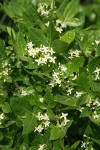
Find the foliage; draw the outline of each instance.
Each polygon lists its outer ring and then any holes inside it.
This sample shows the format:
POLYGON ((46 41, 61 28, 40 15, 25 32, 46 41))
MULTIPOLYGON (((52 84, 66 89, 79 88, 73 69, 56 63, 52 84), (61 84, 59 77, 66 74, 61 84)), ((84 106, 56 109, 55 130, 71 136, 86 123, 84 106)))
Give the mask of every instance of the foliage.
POLYGON ((2 24, 0 25, 1 33, 5 32, 7 37, 7 41, 1 37, 0 42, 0 150, 75 150, 73 149, 82 150, 99 150, 100 146, 100 31, 99 27, 100 23, 99 19, 100 17, 99 12, 100 4, 99 0, 96 0, 93 4, 81 5, 79 0, 34 0, 15 0, 17 1, 4 2, 1 6, 1 10, 7 15, 14 25, 2 24))

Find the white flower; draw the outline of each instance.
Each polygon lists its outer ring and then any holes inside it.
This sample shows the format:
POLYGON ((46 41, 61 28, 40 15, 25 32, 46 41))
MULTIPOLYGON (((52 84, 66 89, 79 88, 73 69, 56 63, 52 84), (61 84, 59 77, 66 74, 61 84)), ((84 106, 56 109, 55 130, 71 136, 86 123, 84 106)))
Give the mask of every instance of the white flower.
POLYGON ((98 46, 100 43, 100 41, 99 40, 95 40, 95 42, 98 46))
POLYGON ((99 74, 100 70, 100 69, 96 67, 96 70, 95 68, 94 73, 99 74))
POLYGON ((62 82, 60 78, 56 78, 55 81, 56 84, 60 84, 58 85, 61 86, 61 82, 62 82))
POLYGON ((56 31, 59 31, 57 32, 62 33, 63 29, 66 28, 66 23, 58 19, 56 21, 56 26, 55 27, 56 31))
POLYGON ((44 114, 42 119, 46 121, 49 120, 49 117, 46 113, 44 114))
POLYGON ((55 61, 56 57, 49 57, 49 62, 54 63, 55 63, 55 61))
POLYGON ((62 28, 66 28, 66 22, 62 22, 61 24, 62 28))
POLYGON ((99 107, 100 106, 100 102, 98 101, 98 97, 93 103, 93 105, 99 107))
POLYGON ((38 120, 42 120, 44 116, 39 112, 38 113, 36 116, 38 119, 38 120))
POLYGON ((62 127, 66 126, 66 124, 71 120, 66 119, 62 121, 60 125, 60 127, 62 127))
POLYGON ((94 119, 98 119, 99 117, 99 116, 96 111, 94 111, 93 116, 94 119))
POLYGON ((27 43, 27 47, 28 49, 32 49, 34 45, 32 42, 28 42, 30 43, 27 43))
POLYGON ((49 10, 47 10, 48 8, 48 6, 45 2, 44 4, 40 3, 39 3, 37 11, 39 11, 37 12, 44 16, 47 16, 49 14, 49 10))
POLYGON ((66 72, 67 70, 67 69, 64 65, 60 65, 60 68, 62 72, 66 72))
POLYGON ((40 125, 36 127, 35 128, 34 132, 38 131, 40 134, 42 132, 44 128, 43 127, 40 123, 40 125))
POLYGON ((48 121, 43 122, 43 123, 45 127, 45 128, 49 127, 50 123, 50 121, 46 120, 48 121))
POLYGON ((43 63, 43 62, 42 58, 38 58, 40 59, 35 59, 35 63, 36 61, 38 65, 44 64, 43 63))
POLYGON ((46 144, 40 144, 38 150, 44 150, 46 146, 46 144))
POLYGON ((3 120, 4 118, 4 113, 0 114, 0 120, 3 120))
POLYGON ((81 52, 78 50, 70 50, 69 53, 70 56, 68 58, 72 59, 74 57, 79 57, 79 56, 81 52))
POLYGON ((42 96, 39 100, 39 101, 43 103, 44 99, 42 96))
POLYGON ((49 27, 50 22, 48 21, 48 22, 44 24, 48 27, 49 27))
POLYGON ((78 109, 81 113, 84 109, 84 107, 82 107, 78 109))
POLYGON ((68 113, 62 113, 60 117, 58 117, 62 120, 61 121, 60 127, 64 127, 70 120, 67 119, 68 113))
POLYGON ((53 75, 51 75, 55 78, 58 78, 59 77, 59 73, 54 71, 53 75))
POLYGON ((81 147, 84 148, 86 148, 86 143, 82 141, 81 147))
POLYGON ((57 31, 61 34, 63 30, 61 27, 55 27, 56 31, 57 31))
POLYGON ((100 79, 99 75, 100 69, 100 68, 95 67, 97 68, 94 70, 95 76, 95 80, 100 79))
POLYGON ((21 95, 24 96, 28 95, 27 91, 23 90, 21 90, 21 95))
POLYGON ((80 97, 83 93, 84 92, 76 92, 76 97, 80 97))
POLYGON ((69 96, 69 94, 72 94, 73 88, 71 88, 69 87, 67 91, 69 96))
POLYGON ((68 115, 68 113, 62 113, 60 117, 61 118, 67 119, 66 118, 68 115))

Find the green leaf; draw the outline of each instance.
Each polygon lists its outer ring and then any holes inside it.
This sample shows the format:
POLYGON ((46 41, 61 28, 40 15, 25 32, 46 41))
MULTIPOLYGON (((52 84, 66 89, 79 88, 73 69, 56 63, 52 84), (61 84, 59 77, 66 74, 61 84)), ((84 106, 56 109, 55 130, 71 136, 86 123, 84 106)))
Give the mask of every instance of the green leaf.
POLYGON ((27 113, 26 117, 23 122, 23 132, 21 133, 25 134, 28 134, 32 132, 37 125, 37 118, 32 114, 27 113))
POLYGON ((14 19, 19 17, 19 19, 22 15, 23 9, 22 4, 21 6, 19 2, 18 4, 17 0, 16 2, 9 2, 9 4, 4 3, 3 8, 5 12, 9 17, 14 19))
POLYGON ((24 55, 27 53, 26 48, 26 43, 22 33, 19 32, 16 36, 16 42, 15 40, 13 44, 14 44, 15 51, 18 56, 21 60, 27 61, 28 58, 24 55))
POLYGON ((100 127, 100 115, 99 113, 99 118, 97 119, 95 119, 91 116, 89 116, 90 120, 94 123, 100 127))
POLYGON ((56 38, 58 34, 59 33, 55 30, 54 25, 52 22, 50 22, 49 27, 47 29, 47 35, 49 44, 50 44, 55 40, 53 39, 57 39, 56 38))
POLYGON ((71 147, 72 149, 76 149, 79 144, 80 144, 80 140, 78 141, 76 141, 71 147))
POLYGON ((87 92, 89 91, 90 87, 88 77, 85 72, 84 72, 80 74, 76 81, 77 87, 81 90, 87 92))
POLYGON ((63 13, 65 9, 67 4, 68 4, 68 0, 63 0, 56 12, 57 16, 60 20, 64 20, 63 15, 63 13))
POLYGON ((51 46, 57 54, 62 53, 66 53, 67 47, 67 43, 64 42, 60 40, 56 39, 55 39, 52 44, 51 46))
POLYGON ((1 57, 5 58, 6 56, 6 49, 5 42, 4 41, 0 39, 0 58, 3 58, 1 57))
POLYGON ((22 98, 13 98, 15 97, 11 98, 10 103, 11 107, 13 112, 18 115, 23 116, 27 113, 31 113, 31 107, 29 103, 26 99, 22 98))
POLYGON ((79 4, 79 0, 71 0, 65 9, 65 10, 63 14, 65 22, 66 21, 74 16, 75 16, 78 11, 79 6, 78 8, 79 4))
POLYGON ((94 58, 89 62, 88 67, 89 71, 92 72, 96 69, 96 67, 100 68, 100 56, 98 56, 94 58))
POLYGON ((84 135, 88 136, 88 137, 92 135, 93 137, 93 132, 91 127, 92 126, 88 125, 84 133, 84 135))
POLYGON ((40 44, 47 46, 48 46, 48 41, 47 37, 43 34, 42 30, 34 28, 33 28, 29 30, 29 36, 30 38, 33 42, 35 44, 38 46, 42 45, 40 44))
POLYGON ((11 110, 10 106, 6 101, 2 106, 2 111, 5 113, 9 113, 11 110))
POLYGON ((66 96, 61 95, 57 94, 54 98, 55 101, 60 103, 64 105, 72 106, 76 106, 77 100, 77 99, 71 96, 66 95, 66 96))
POLYGON ((100 92, 100 82, 94 82, 90 81, 90 85, 92 90, 98 92, 100 92))
POLYGON ((74 40, 75 36, 75 31, 73 30, 71 31, 69 31, 64 34, 64 35, 60 37, 60 40, 69 44, 74 40))
POLYGON ((14 39, 16 38, 15 32, 13 28, 9 27, 7 27, 7 31, 10 36, 14 39))
POLYGON ((3 134, 4 133, 0 132, 0 142, 3 138, 3 134))
POLYGON ((95 138, 91 138, 91 140, 92 140, 100 146, 100 140, 98 140, 95 138))
MULTIPOLYGON (((88 102, 88 95, 83 95, 78 99, 77 104, 79 106, 85 104, 88 102)), ((87 94, 87 93, 86 92, 86 94, 87 94)))
POLYGON ((65 134, 64 130, 63 130, 60 128, 56 126, 54 126, 51 130, 50 140, 56 140, 62 137, 63 137, 64 133, 65 134))
POLYGON ((74 72, 78 72, 80 67, 83 67, 85 61, 83 56, 79 56, 81 57, 77 57, 73 58, 72 62, 69 64, 68 65, 68 72, 73 73, 74 72))
POLYGON ((69 26, 76 27, 80 26, 84 24, 84 19, 85 21, 84 16, 83 16, 79 18, 71 18, 67 20, 66 24, 69 26))
POLYGON ((87 106, 86 109, 85 107, 81 113, 80 118, 87 117, 89 117, 91 113, 91 111, 87 106))

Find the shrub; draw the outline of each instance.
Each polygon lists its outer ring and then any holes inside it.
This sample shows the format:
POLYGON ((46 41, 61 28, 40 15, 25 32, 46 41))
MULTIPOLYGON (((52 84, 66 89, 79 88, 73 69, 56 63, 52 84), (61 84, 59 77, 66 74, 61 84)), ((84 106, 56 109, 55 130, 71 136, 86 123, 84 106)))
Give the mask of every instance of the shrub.
POLYGON ((1 4, 1 8, 6 14, 12 22, 11 26, 2 24, 1 28, 6 33, 7 41, 3 39, 0 40, 0 144, 0 149, 3 150, 75 150, 73 149, 82 150, 99 150, 100 146, 100 71, 100 48, 99 9, 99 1, 95 1, 95 3, 87 5, 81 5, 79 0, 34 0, 17 0, 1 4))

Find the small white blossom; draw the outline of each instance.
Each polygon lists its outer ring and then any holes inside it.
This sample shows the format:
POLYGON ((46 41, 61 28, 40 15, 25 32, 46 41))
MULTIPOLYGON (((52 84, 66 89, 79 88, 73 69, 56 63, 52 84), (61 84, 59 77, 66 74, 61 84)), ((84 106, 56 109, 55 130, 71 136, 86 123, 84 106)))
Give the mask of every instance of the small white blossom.
POLYGON ((44 128, 43 127, 40 123, 40 125, 36 127, 35 128, 34 132, 38 131, 40 134, 42 132, 44 128))
POLYGON ((38 150, 44 150, 46 146, 46 144, 40 144, 38 150))
POLYGON ((61 118, 67 119, 66 118, 68 115, 68 113, 62 113, 60 117, 61 118))
POLYGON ((82 96, 83 92, 76 92, 76 97, 78 97, 82 96))
POLYGON ((67 119, 68 113, 62 113, 60 117, 58 118, 61 119, 61 124, 58 126, 63 127, 71 120, 67 119))
POLYGON ((100 41, 99 40, 95 40, 96 45, 99 45, 100 43, 100 41))
POLYGON ((93 103, 93 105, 99 107, 100 106, 100 102, 98 101, 98 97, 93 103))
POLYGON ((81 147, 84 148, 86 148, 86 143, 82 141, 81 147))
POLYGON ((66 72, 67 71, 67 67, 66 67, 63 65, 61 65, 60 68, 62 72, 66 72))
POLYGON ((100 69, 96 67, 96 70, 95 68, 94 73, 99 74, 100 70, 100 69))
POLYGON ((22 97, 23 96, 24 96, 28 95, 27 91, 23 90, 21 92, 22 97))
POLYGON ((100 71, 100 68, 95 67, 97 68, 94 70, 95 76, 95 80, 100 79, 99 75, 100 71))
POLYGON ((63 29, 66 28, 66 23, 58 19, 56 21, 56 26, 55 27, 56 31, 59 31, 57 32, 62 33, 63 29))
POLYGON ((49 27, 50 22, 49 21, 44 24, 48 27, 49 27))
POLYGON ((67 91, 68 95, 71 94, 72 94, 73 88, 71 88, 69 87, 67 91))
POLYGON ((44 117, 39 111, 38 114, 35 116, 39 119, 37 120, 43 120, 43 116, 44 117))
POLYGON ((28 49, 32 49, 34 45, 32 42, 28 42, 30 43, 27 43, 27 47, 28 49))
POLYGON ((44 121, 44 123, 43 123, 45 127, 45 128, 49 127, 50 123, 50 121, 46 120, 48 121, 44 121))
POLYGON ((96 111, 94 111, 93 116, 94 119, 98 119, 99 117, 99 116, 96 111))
POLYGON ((43 3, 39 3, 37 11, 39 12, 37 13, 39 13, 43 16, 48 16, 49 13, 48 6, 46 3, 41 4, 43 3))
POLYGON ((49 120, 49 117, 46 113, 44 114, 42 119, 46 121, 49 120))
POLYGON ((81 113, 84 109, 84 107, 82 107, 78 109, 81 113))
POLYGON ((0 114, 0 120, 3 120, 4 118, 4 113, 0 114))
POLYGON ((55 27, 56 31, 57 31, 61 34, 63 30, 61 27, 55 27))
POLYGON ((44 99, 42 96, 39 100, 39 101, 43 103, 44 99))
POLYGON ((81 52, 78 50, 71 50, 70 49, 69 54, 71 56, 67 57, 71 59, 75 57, 79 57, 79 56, 81 52))

